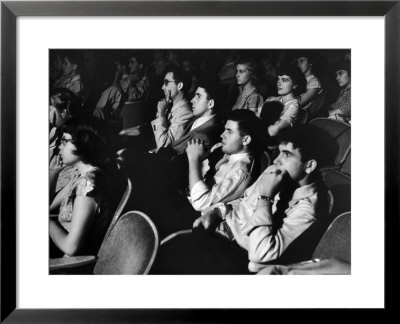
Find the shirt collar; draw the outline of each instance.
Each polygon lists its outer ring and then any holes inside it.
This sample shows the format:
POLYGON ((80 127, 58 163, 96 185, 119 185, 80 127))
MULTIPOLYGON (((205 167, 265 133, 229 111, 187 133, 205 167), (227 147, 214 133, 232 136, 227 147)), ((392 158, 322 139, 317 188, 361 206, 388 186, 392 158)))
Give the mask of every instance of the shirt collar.
POLYGON ((214 117, 214 115, 211 115, 207 116, 202 116, 196 119, 193 123, 191 129, 192 130, 202 125, 212 118, 214 117))
POLYGON ((243 88, 240 89, 241 94, 244 94, 249 95, 257 90, 255 86, 250 86, 252 87, 245 89, 247 90, 243 90, 243 88))
POLYGON ((249 158, 250 156, 250 154, 246 152, 242 153, 231 154, 229 157, 228 162, 228 163, 232 163, 236 162, 245 158, 249 158))
POLYGON ((171 111, 174 111, 178 109, 182 106, 188 104, 188 102, 186 98, 183 98, 174 105, 173 106, 171 109, 171 111))
POLYGON ((317 190, 315 181, 313 183, 303 186, 302 186, 298 188, 294 191, 293 196, 289 203, 289 207, 291 207, 295 204, 300 200, 307 198, 315 194, 317 190))
POLYGON ((75 81, 79 81, 80 79, 80 75, 78 74, 74 76, 70 81, 71 82, 75 81))

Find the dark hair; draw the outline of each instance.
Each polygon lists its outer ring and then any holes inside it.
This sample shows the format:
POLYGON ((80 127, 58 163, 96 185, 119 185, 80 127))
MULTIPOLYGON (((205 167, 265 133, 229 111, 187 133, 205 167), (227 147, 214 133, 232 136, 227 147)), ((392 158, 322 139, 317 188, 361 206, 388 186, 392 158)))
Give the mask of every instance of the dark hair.
POLYGON ((136 59, 139 64, 146 65, 147 61, 146 58, 145 53, 144 53, 140 51, 129 51, 127 54, 126 58, 127 60, 127 64, 128 64, 130 59, 132 58, 136 58, 136 59))
POLYGON ((207 74, 203 75, 199 75, 197 80, 196 82, 196 86, 202 88, 206 91, 208 100, 213 99, 214 101, 214 105, 213 110, 216 111, 218 110, 218 104, 220 101, 220 93, 221 85, 219 79, 217 75, 211 74, 207 74))
POLYGON ((63 133, 67 133, 71 135, 72 139, 72 143, 75 145, 76 149, 74 153, 75 154, 80 157, 83 162, 90 164, 94 166, 104 167, 109 161, 105 142, 103 137, 99 135, 95 129, 89 125, 80 123, 77 119, 72 119, 66 123, 62 129, 63 133))
POLYGON ((278 76, 286 75, 290 77, 295 85, 297 86, 293 91, 296 96, 300 95, 300 94, 305 92, 307 82, 303 74, 300 69, 296 66, 291 64, 287 64, 282 66, 278 68, 277 73, 278 76))
POLYGON ((245 57, 243 57, 238 60, 237 60, 235 65, 237 66, 239 64, 246 65, 248 70, 249 71, 251 75, 250 80, 253 85, 257 85, 257 84, 259 80, 258 72, 259 72, 258 66, 255 60, 251 58, 245 57))
POLYGON ((237 122, 240 135, 242 136, 249 135, 251 138, 250 147, 249 145, 250 150, 254 153, 261 147, 260 142, 261 144, 261 131, 262 133, 261 123, 260 119, 251 111, 246 109, 239 109, 228 112, 226 119, 237 122))
POLYGON ((349 62, 345 60, 340 60, 342 61, 337 62, 334 67, 334 71, 336 72, 342 70, 347 71, 347 72, 351 77, 351 67, 350 62, 349 62))
POLYGON ((77 66, 77 70, 80 71, 83 67, 83 61, 82 57, 78 52, 74 51, 68 51, 64 53, 64 57, 67 57, 70 63, 72 64, 76 64, 77 66))
POLYGON ((62 111, 63 110, 68 110, 73 116, 76 112, 77 108, 77 100, 76 96, 73 92, 68 89, 64 88, 57 88, 53 90, 52 89, 50 96, 51 99, 53 99, 53 103, 52 103, 55 108, 62 111))
POLYGON ((329 135, 329 133, 322 129, 311 125, 295 125, 295 126, 283 129, 279 132, 278 137, 279 143, 292 143, 294 148, 297 148, 301 154, 301 160, 304 162, 313 159, 317 161, 317 169, 323 166, 329 165, 336 155, 337 154, 338 146, 333 137, 329 135))
POLYGON ((179 67, 171 65, 166 68, 166 74, 170 72, 173 73, 173 80, 174 80, 176 84, 182 82, 183 86, 181 90, 181 92, 185 95, 190 88, 191 86, 192 78, 190 74, 184 70, 179 67))

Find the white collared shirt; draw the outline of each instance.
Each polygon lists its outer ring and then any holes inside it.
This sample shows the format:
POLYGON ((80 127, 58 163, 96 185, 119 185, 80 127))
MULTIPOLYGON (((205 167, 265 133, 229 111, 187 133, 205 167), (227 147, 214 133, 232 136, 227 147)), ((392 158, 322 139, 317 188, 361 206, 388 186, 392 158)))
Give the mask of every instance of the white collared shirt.
POLYGON ((196 128, 207 122, 209 120, 214 117, 214 115, 210 115, 208 116, 202 116, 196 119, 193 123, 190 130, 191 131, 196 128))
POLYGON ((198 211, 202 211, 218 203, 231 201, 242 196, 248 185, 251 179, 251 171, 253 163, 253 158, 247 153, 237 153, 239 154, 226 155, 217 163, 214 178, 214 184, 210 189, 203 180, 199 181, 192 187, 189 199, 194 209, 198 211))

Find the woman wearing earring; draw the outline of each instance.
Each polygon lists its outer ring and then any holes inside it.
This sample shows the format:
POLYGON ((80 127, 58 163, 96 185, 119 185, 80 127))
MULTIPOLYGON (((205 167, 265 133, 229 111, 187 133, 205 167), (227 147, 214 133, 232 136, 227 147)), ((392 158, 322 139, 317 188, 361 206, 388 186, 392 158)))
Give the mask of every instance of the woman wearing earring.
MULTIPOLYGON (((279 119, 274 122, 273 124, 268 126, 268 134, 272 137, 276 136, 282 129, 293 126, 297 121, 299 113, 299 102, 298 97, 300 93, 304 92, 306 81, 303 75, 298 67, 293 65, 287 65, 279 68, 277 72, 278 78, 277 83, 278 97, 268 97, 265 103, 280 102, 283 106, 279 119)), ((262 112, 263 116, 266 112, 262 112)), ((270 106, 266 105, 263 108, 270 106)))
POLYGON ((336 80, 341 90, 337 99, 335 103, 332 104, 329 110, 329 118, 338 120, 350 124, 351 120, 351 71, 350 64, 345 61, 338 64, 336 68, 336 80))
POLYGON ((60 256, 64 254, 70 256, 86 254, 96 254, 104 237, 110 222, 114 205, 113 198, 113 183, 110 176, 106 171, 108 161, 104 140, 91 128, 71 121, 64 126, 60 149, 60 155, 53 159, 50 164, 50 189, 51 197, 50 214, 57 212, 58 218, 51 217, 49 230, 51 241, 53 245, 51 251, 58 251, 52 256, 60 256), (56 193, 54 189, 59 173, 66 166, 74 167, 74 173, 70 182, 56 193))
POLYGON ((263 103, 263 97, 257 92, 256 85, 258 80, 256 70, 256 63, 251 59, 245 59, 245 58, 238 61, 236 65, 236 80, 239 87, 240 92, 238 97, 232 109, 232 110, 239 109, 247 109, 252 111, 258 116, 260 115, 260 111, 263 103))

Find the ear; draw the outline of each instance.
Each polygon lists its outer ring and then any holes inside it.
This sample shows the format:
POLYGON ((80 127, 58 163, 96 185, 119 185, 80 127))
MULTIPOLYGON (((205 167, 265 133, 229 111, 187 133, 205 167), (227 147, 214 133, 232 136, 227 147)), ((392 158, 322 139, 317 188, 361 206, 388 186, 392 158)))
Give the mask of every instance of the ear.
POLYGON ((177 86, 179 91, 180 90, 183 88, 183 83, 181 82, 179 82, 177 86))
POLYGON ((312 159, 312 160, 307 161, 306 166, 305 172, 308 174, 311 174, 317 167, 317 161, 312 159))
POLYGON ((293 89, 295 89, 299 86, 296 84, 295 84, 293 85, 293 89))
POLYGON ((215 99, 210 99, 208 102, 208 108, 211 109, 213 108, 215 103, 214 100, 215 99))
POLYGON ((139 64, 139 69, 141 70, 143 68, 143 64, 139 64))
POLYGON ((72 66, 74 71, 75 70, 78 68, 77 64, 73 64, 72 66))
POLYGON ((245 135, 243 138, 243 144, 244 146, 248 146, 251 142, 251 136, 249 135, 245 135))

